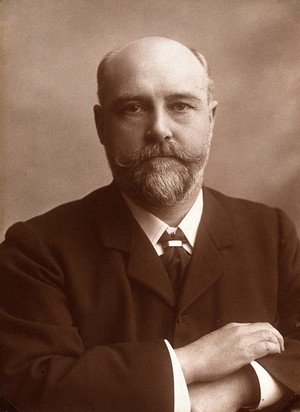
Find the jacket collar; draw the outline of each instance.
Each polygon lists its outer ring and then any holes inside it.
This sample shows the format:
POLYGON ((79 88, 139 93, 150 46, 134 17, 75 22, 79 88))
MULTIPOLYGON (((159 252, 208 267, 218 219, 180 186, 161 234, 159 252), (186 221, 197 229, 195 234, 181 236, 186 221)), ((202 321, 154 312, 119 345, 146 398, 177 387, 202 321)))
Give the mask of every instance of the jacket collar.
MULTIPOLYGON (((170 307, 175 305, 173 290, 166 276, 162 262, 158 257, 152 245, 132 215, 118 189, 112 184, 105 189, 104 196, 98 201, 96 212, 103 247, 121 249, 129 254, 129 261, 127 269, 128 276, 151 290, 165 300, 170 307)), ((204 206, 202 218, 198 230, 195 245, 190 263, 186 274, 186 278, 179 302, 180 312, 191 304, 215 282, 218 278, 224 274, 224 267, 219 250, 234 245, 234 235, 231 223, 225 210, 213 190, 203 187, 204 206)))

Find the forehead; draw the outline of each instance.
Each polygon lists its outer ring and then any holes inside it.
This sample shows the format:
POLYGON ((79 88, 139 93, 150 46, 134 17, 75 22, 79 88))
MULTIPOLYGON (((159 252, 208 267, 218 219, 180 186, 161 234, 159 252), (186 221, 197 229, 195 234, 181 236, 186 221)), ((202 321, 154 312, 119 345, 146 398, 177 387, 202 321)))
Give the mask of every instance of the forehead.
POLYGON ((146 42, 146 44, 134 44, 122 50, 109 61, 105 74, 104 89, 105 100, 110 100, 126 94, 131 95, 137 94, 156 95, 187 93, 192 93, 200 95, 207 95, 207 78, 202 66, 194 54, 187 47, 175 42, 154 42, 150 44, 146 42))

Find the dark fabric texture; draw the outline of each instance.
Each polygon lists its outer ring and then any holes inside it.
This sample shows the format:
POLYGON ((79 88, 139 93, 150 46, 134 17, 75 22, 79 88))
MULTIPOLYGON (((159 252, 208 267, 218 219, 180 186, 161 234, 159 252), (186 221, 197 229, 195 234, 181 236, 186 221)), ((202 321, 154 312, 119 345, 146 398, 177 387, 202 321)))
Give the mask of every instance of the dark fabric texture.
POLYGON ((0 412, 20 412, 13 404, 0 393, 0 412))
POLYGON ((149 411, 173 412, 173 378, 169 354, 162 339, 167 338, 176 349, 230 322, 270 322, 284 334, 286 351, 280 355, 267 356, 259 361, 271 374, 295 392, 300 392, 300 262, 299 247, 293 226, 283 212, 252 202, 227 197, 213 190, 204 188, 204 209, 193 252, 176 307, 173 291, 163 265, 150 242, 134 219, 113 184, 94 192, 81 200, 63 205, 43 215, 11 227, 0 249, 0 386, 2 393, 23 411, 73 411, 149 411))

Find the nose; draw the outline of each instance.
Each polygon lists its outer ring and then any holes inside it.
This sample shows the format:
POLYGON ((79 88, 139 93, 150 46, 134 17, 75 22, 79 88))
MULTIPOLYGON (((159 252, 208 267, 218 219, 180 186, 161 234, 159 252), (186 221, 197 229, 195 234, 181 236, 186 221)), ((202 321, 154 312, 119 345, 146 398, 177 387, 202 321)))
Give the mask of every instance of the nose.
POLYGON ((165 139, 172 139, 172 132, 170 126, 170 120, 168 117, 167 113, 165 113, 163 109, 158 109, 154 111, 150 117, 148 127, 146 133, 146 139, 149 141, 154 141, 159 142, 165 139))

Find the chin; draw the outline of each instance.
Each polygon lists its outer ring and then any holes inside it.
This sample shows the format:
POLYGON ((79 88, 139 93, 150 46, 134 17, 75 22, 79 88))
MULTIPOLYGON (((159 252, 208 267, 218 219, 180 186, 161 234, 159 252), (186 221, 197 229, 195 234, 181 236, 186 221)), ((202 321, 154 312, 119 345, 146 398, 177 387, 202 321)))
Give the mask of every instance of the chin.
POLYGON ((141 202, 155 209, 160 208, 172 207, 177 202, 183 200, 199 183, 200 174, 191 174, 183 165, 178 162, 179 164, 178 168, 174 165, 174 161, 172 159, 171 164, 166 164, 170 162, 164 162, 164 167, 144 173, 145 171, 141 171, 141 175, 135 179, 133 184, 131 185, 131 189, 135 197, 141 202))

